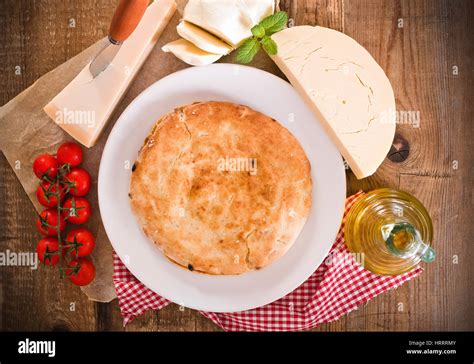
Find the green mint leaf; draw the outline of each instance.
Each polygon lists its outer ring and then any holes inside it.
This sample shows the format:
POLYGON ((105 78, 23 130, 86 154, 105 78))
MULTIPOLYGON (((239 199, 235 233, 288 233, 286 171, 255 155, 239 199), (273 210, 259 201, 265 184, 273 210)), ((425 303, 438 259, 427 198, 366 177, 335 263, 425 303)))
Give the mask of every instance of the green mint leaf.
POLYGON ((265 35, 265 29, 262 25, 258 24, 251 29, 252 34, 256 37, 259 38, 263 38, 265 35))
POLYGON ((260 48, 260 43, 257 39, 252 37, 248 39, 238 48, 236 57, 236 61, 243 64, 247 64, 250 63, 258 52, 260 48))
POLYGON ((286 26, 288 21, 288 17, 287 13, 283 11, 280 11, 263 19, 259 24, 261 26, 265 29, 265 34, 269 36, 281 30, 286 26))
POLYGON ((276 42, 268 36, 266 36, 261 40, 261 44, 264 50, 270 55, 276 55, 278 51, 278 48, 276 42))

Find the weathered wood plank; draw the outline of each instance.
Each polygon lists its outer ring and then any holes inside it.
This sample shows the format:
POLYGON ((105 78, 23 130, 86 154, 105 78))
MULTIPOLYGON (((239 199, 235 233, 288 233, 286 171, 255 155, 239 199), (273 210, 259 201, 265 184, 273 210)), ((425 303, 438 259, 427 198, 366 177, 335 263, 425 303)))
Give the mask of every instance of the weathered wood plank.
MULTIPOLYGON (((411 148, 410 157, 398 165, 387 160, 374 177, 358 182, 349 174, 349 189, 385 186, 398 187, 413 193, 426 203, 434 217, 436 230, 435 241, 450 242, 468 258, 469 254, 464 245, 472 232, 470 227, 463 231, 454 226, 467 226, 460 221, 460 216, 468 216, 470 205, 461 205, 464 198, 462 191, 467 181, 472 181, 472 172, 468 175, 469 165, 473 164, 471 155, 468 151, 472 148, 473 129, 467 113, 470 106, 458 101, 472 99, 472 89, 467 86, 473 82, 468 49, 463 49, 461 45, 469 47, 472 56, 472 47, 466 37, 472 28, 465 14, 472 13, 472 5, 460 2, 458 7, 447 1, 438 1, 434 7, 432 1, 368 1, 364 2, 345 0, 345 32, 367 48, 386 71, 393 85, 397 100, 397 108, 402 111, 419 113, 421 117, 399 122, 397 129, 410 143, 411 148), (464 78, 453 76, 451 67, 456 64, 465 71, 464 78), (452 165, 456 159, 467 168, 458 172, 452 165), (453 225, 447 225, 445 221, 451 221, 453 225), (452 221, 454 215, 457 222, 452 221)), ((447 254, 445 245, 441 245, 437 263, 428 267, 423 276, 394 291, 379 297, 360 311, 366 319, 361 327, 353 317, 350 322, 350 329, 379 330, 423 330, 462 329, 473 325, 472 313, 467 321, 463 321, 468 317, 464 302, 469 302, 468 277, 473 275, 468 266, 456 267, 456 274, 451 262, 452 254, 447 254)))
MULTIPOLYGON (((469 219, 472 203, 473 159, 472 155, 474 134, 472 121, 473 79, 473 45, 471 40, 473 11, 472 3, 422 0, 363 0, 282 0, 281 7, 288 12, 295 24, 316 24, 344 31, 364 45, 387 72, 395 89, 398 110, 420 112, 419 127, 407 123, 398 125, 398 130, 411 144, 411 154, 405 162, 398 164, 387 161, 374 177, 358 181, 348 172, 348 193, 384 186, 399 187, 413 193, 423 201, 431 211, 435 225, 435 245, 438 251, 438 258, 421 277, 379 297, 339 320, 319 327, 317 331, 403 330, 472 330, 474 323, 473 311, 468 306, 473 300, 473 270, 469 263, 474 259, 468 243, 474 231, 469 219), (455 254, 459 260, 459 264, 452 264, 455 254), (403 27, 399 27, 399 19, 403 19, 403 27)), ((0 53, 3 63, 0 69, 0 101, 5 103, 41 76, 105 35, 117 0, 49 0, 16 1, 7 0, 0 3, 0 53), (21 66, 20 76, 15 74, 15 66, 21 66)), ((58 279, 55 271, 40 268, 35 272, 23 267, 2 267, 0 277, 1 308, 0 323, 2 330, 123 330, 117 300, 107 305, 89 302, 78 288, 58 279), (75 302, 75 312, 69 309, 71 302, 75 302)), ((3 156, 0 160, 0 222, 0 250, 32 251, 39 237, 34 228, 35 213, 28 199, 3 156)), ((216 326, 197 312, 187 309, 182 311, 174 303, 160 312, 149 312, 127 326, 127 331, 218 331, 216 326)))
POLYGON ((288 13, 290 21, 290 26, 295 25, 318 25, 327 27, 341 31, 343 31, 344 12, 342 0, 322 0, 318 1, 310 0, 300 0, 296 1, 292 0, 282 0, 280 3, 280 8, 288 13))

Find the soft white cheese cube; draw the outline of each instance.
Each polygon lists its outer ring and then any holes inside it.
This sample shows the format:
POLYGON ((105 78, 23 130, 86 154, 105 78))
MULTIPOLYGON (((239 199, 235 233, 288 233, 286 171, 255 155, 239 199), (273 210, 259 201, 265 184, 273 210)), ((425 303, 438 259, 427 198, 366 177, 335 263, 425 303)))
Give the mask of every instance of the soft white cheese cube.
POLYGON ((250 29, 264 18, 272 14, 274 10, 274 0, 189 0, 184 10, 183 19, 200 27, 220 38, 235 48, 244 40, 252 35, 250 29))
POLYGON ((163 46, 162 49, 165 52, 171 52, 178 58, 190 65, 197 66, 202 66, 207 65, 213 63, 223 56, 220 54, 215 54, 207 52, 197 47, 190 42, 184 39, 179 39, 163 46))
POLYGON ((201 28, 190 23, 185 21, 181 21, 177 27, 177 31, 180 36, 185 39, 192 43, 197 47, 207 52, 217 54, 225 55, 231 52, 233 48, 229 45, 201 28))

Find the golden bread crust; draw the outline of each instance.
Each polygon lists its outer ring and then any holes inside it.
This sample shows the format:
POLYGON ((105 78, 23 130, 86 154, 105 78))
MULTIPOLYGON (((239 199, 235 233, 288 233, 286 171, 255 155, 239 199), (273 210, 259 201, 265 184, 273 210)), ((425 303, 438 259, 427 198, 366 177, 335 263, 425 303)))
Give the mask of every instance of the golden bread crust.
POLYGON ((225 102, 199 102, 179 108, 161 118, 148 136, 135 163, 130 185, 130 198, 132 207, 146 235, 173 261, 189 269, 210 274, 238 274, 264 267, 285 254, 295 241, 309 215, 312 185, 309 162, 301 146, 289 131, 274 120, 248 107, 225 102))

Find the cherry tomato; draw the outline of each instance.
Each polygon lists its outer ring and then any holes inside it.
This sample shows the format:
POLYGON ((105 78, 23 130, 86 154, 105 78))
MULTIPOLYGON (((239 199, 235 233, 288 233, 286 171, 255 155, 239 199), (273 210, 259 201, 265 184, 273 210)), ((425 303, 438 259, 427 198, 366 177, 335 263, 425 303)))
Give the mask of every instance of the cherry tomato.
POLYGON ((68 267, 65 272, 69 280, 74 284, 78 286, 82 286, 86 285, 90 283, 94 280, 95 276, 95 268, 92 262, 86 259, 82 258, 78 258, 71 261, 68 265, 68 267))
POLYGON ((59 165, 57 159, 53 156, 49 154, 42 154, 35 159, 33 163, 33 170, 35 174, 38 178, 42 179, 45 175, 51 179, 55 178, 58 172, 59 165))
POLYGON ((58 149, 57 154, 57 159, 61 166, 62 165, 68 163, 71 167, 75 167, 81 164, 83 158, 83 154, 82 149, 80 145, 74 142, 67 142, 62 144, 58 149))
POLYGON ((58 254, 59 244, 57 239, 53 238, 44 238, 39 241, 37 245, 36 250, 39 260, 46 265, 54 266, 58 263, 60 258, 58 254))
MULTIPOLYGON (((36 194, 37 198, 41 205, 51 208, 57 207, 58 202, 56 194, 57 188, 56 184, 52 184, 46 181, 42 181, 36 190, 36 194)), ((64 200, 65 195, 64 190, 64 186, 59 184, 60 188, 60 201, 64 200)))
POLYGON ((79 168, 75 168, 68 172, 65 176, 65 181, 72 183, 70 187, 69 193, 74 196, 85 196, 89 192, 91 185, 91 178, 89 174, 85 169, 79 168))
POLYGON ((52 209, 44 209, 39 215, 36 221, 36 226, 38 230, 42 235, 47 236, 57 236, 56 226, 58 226, 58 220, 59 222, 59 229, 61 233, 65 229, 66 223, 64 219, 56 210, 52 209))
POLYGON ((61 212, 66 220, 74 224, 82 224, 88 221, 92 213, 92 209, 90 204, 88 200, 82 197, 73 197, 66 199, 63 205, 64 210, 61 212))
POLYGON ((95 239, 92 233, 88 230, 84 228, 80 228, 78 229, 72 230, 67 234, 66 239, 67 244, 73 245, 72 249, 68 247, 68 251, 71 250, 72 255, 75 257, 83 257, 87 256, 91 254, 95 247, 95 239), (74 244, 78 244, 81 246, 74 248, 74 244))

